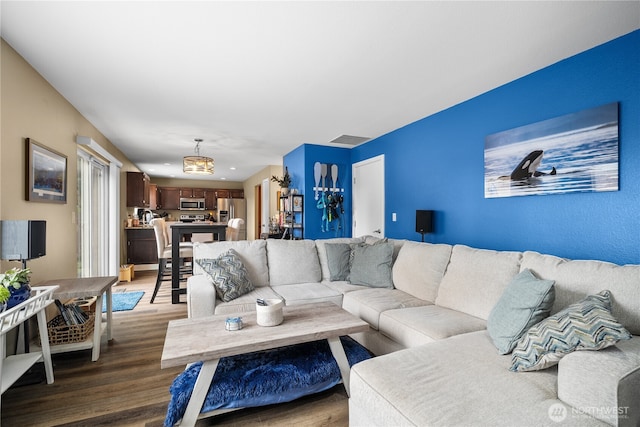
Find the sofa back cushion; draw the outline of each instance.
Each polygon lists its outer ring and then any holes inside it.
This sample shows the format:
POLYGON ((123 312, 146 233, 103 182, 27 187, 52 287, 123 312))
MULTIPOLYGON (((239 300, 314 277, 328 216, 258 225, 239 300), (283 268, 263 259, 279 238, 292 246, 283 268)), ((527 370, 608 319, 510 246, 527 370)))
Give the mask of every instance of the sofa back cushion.
POLYGON ((514 276, 520 272, 520 262, 522 254, 519 252, 499 251, 472 248, 462 245, 454 245, 450 261, 439 288, 435 304, 456 310, 487 320, 491 311, 514 276))
MULTIPOLYGON (((214 259, 225 253, 230 249, 234 249, 241 260, 247 271, 250 281, 256 287, 269 285, 269 272, 267 264, 266 241, 262 240, 248 241, 224 241, 209 243, 204 243, 194 242, 193 247, 194 259, 214 259)), ((196 261, 193 266, 193 274, 203 274, 203 271, 196 261)))
POLYGON ((317 282, 321 282, 322 274, 315 242, 312 240, 287 240, 267 239, 267 258, 269 269, 270 286, 317 282))
POLYGON ((557 312, 571 304, 576 303, 591 294, 596 294, 603 290, 610 290, 612 297, 612 313, 615 319, 634 335, 640 335, 640 265, 631 265, 621 266, 606 262, 591 260, 569 260, 550 255, 544 255, 536 252, 528 251, 523 254, 521 269, 529 269, 541 278, 555 281, 556 298, 552 310, 552 314, 557 312))
POLYGON ((331 271, 330 273, 327 254, 325 244, 330 243, 328 244, 344 243, 349 244, 356 243, 361 243, 364 241, 363 238, 332 238, 330 239, 319 239, 315 241, 318 256, 321 268, 322 276, 322 281, 330 281, 331 271))
POLYGON ((422 243, 406 241, 401 248, 393 267, 393 282, 395 287, 418 298, 434 303, 438 293, 438 289, 450 259, 452 249, 452 245, 422 243))

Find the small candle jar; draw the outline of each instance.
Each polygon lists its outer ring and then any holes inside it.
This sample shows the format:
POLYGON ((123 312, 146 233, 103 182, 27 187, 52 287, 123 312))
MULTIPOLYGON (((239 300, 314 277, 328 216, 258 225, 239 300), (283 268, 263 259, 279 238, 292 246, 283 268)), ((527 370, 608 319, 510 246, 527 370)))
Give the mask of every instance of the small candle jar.
POLYGON ((232 318, 227 318, 225 324, 225 329, 229 331, 234 331, 242 329, 243 325, 241 317, 234 317, 232 318))

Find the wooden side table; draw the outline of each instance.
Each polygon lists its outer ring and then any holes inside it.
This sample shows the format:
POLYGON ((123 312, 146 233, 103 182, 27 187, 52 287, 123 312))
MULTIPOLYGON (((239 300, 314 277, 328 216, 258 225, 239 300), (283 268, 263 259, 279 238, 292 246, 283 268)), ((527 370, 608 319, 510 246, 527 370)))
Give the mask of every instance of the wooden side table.
POLYGON ((63 279, 47 280, 39 285, 58 285, 58 289, 54 293, 54 297, 58 299, 65 300, 73 298, 85 298, 97 296, 96 304, 94 332, 86 341, 74 343, 56 345, 51 347, 51 353, 58 353, 88 349, 92 349, 92 361, 97 361, 100 354, 101 335, 105 327, 108 342, 112 339, 112 286, 120 281, 118 276, 108 276, 104 277, 95 277, 63 279), (106 292, 106 324, 102 324, 102 299, 106 292))

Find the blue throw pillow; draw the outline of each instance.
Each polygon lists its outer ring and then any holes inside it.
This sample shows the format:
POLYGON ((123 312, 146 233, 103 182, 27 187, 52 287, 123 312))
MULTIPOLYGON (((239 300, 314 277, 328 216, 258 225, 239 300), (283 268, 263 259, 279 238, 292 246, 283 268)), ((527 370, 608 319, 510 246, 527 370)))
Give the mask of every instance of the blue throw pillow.
POLYGON ((532 326, 538 323, 549 315, 555 299, 554 281, 538 279, 530 270, 526 269, 513 278, 492 310, 487 321, 487 329, 499 354, 507 354, 511 352, 522 335, 532 326))

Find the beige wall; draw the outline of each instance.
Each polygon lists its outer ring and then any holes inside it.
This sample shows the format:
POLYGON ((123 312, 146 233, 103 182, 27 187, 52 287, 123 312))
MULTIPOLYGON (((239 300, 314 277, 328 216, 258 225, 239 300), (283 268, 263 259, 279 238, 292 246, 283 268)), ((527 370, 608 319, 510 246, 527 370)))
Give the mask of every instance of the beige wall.
MULTIPOLYGON (((29 261, 28 265, 33 271, 32 279, 34 283, 50 278, 77 277, 77 226, 75 222, 77 210, 77 153, 76 136, 81 135, 90 137, 123 163, 121 182, 121 223, 126 217, 124 192, 126 182, 124 171, 138 169, 23 59, 2 39, 1 45, 0 84, 0 121, 2 125, 0 135, 0 219, 7 220, 27 219, 47 221, 47 256, 29 261), (62 204, 31 202, 25 200, 25 138, 31 138, 67 156, 68 169, 67 176, 67 202, 62 204)), ((20 264, 14 262, 1 261, 0 267, 2 271, 20 264)))
MULTIPOLYGON (((22 220, 27 219, 47 221, 47 256, 29 261, 28 265, 33 271, 32 280, 35 284, 45 279, 77 277, 77 244, 78 232, 76 220, 77 206, 77 152, 76 137, 80 135, 90 137, 115 157, 123 163, 120 180, 120 225, 126 221, 128 210, 126 206, 126 172, 139 170, 18 54, 3 40, 1 40, 0 67, 0 220, 22 220), (25 138, 31 138, 67 156, 68 165, 67 180, 67 204, 29 202, 25 200, 25 138)), ((247 239, 256 239, 254 231, 256 218, 254 211, 255 201, 255 186, 274 175, 282 175, 282 166, 268 166, 243 183, 211 180, 190 180, 157 178, 151 177, 151 182, 162 186, 243 189, 247 200, 247 239)), ((276 214, 275 203, 277 185, 270 182, 271 217, 276 214)), ((126 258, 126 238, 121 228, 120 249, 122 263, 126 258)), ((16 262, 0 261, 0 271, 20 265, 16 262)))
MULTIPOLYGON (((265 168, 247 179, 244 183, 244 191, 247 207, 247 239, 252 240, 257 238, 255 231, 255 223, 260 220, 260 213, 255 211, 256 197, 256 186, 261 185, 264 179, 270 179, 272 175, 282 176, 284 168, 280 165, 272 165, 265 168)), ((277 214, 277 206, 276 202, 277 192, 280 189, 277 183, 269 181, 269 189, 270 195, 269 199, 270 213, 271 217, 277 214)))

